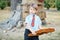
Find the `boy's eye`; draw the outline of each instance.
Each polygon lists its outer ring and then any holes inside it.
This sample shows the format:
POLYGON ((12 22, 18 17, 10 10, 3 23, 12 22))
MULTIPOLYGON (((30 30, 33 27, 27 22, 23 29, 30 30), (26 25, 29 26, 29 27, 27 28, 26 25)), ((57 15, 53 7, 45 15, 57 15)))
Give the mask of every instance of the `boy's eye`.
POLYGON ((31 8, 31 10, 32 10, 32 9, 31 8))

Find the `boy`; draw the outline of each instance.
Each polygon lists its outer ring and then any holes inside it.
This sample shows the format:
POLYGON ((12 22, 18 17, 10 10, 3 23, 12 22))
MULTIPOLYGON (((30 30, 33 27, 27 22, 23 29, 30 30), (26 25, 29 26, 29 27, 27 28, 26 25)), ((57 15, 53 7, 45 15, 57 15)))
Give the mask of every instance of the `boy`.
POLYGON ((38 8, 37 10, 37 5, 36 4, 32 4, 30 7, 29 12, 30 14, 26 17, 25 21, 26 27, 24 35, 24 40, 39 40, 38 36, 29 37, 28 34, 31 33, 34 35, 36 35, 35 31, 39 30, 41 27, 41 21, 39 17, 39 16, 36 15, 38 8))

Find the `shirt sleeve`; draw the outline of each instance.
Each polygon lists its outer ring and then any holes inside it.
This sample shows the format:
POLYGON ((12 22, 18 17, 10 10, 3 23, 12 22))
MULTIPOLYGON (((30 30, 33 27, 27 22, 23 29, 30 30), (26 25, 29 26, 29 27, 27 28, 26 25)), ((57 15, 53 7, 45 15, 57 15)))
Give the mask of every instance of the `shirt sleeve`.
POLYGON ((42 22, 39 16, 38 18, 38 24, 40 28, 42 24, 42 22))
POLYGON ((27 16, 25 20, 26 28, 27 29, 29 29, 29 31, 31 27, 30 22, 29 16, 27 16))
POLYGON ((28 22, 29 24, 29 22, 28 18, 29 20, 28 15, 25 20, 26 25, 28 22))

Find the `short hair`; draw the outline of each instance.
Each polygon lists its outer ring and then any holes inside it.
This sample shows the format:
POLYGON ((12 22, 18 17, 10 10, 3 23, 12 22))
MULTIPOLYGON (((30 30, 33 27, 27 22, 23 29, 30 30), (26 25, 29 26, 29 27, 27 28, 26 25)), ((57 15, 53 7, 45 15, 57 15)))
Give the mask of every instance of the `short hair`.
POLYGON ((37 10, 38 10, 38 5, 36 4, 31 4, 30 7, 32 7, 37 10))

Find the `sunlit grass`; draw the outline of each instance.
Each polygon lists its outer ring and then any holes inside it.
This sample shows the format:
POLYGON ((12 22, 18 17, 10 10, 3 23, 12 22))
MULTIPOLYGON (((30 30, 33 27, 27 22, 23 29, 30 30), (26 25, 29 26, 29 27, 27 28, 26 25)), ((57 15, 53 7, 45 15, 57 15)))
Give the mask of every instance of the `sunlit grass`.
MULTIPOLYGON (((50 22, 51 24, 44 25, 45 27, 53 27, 56 28, 56 31, 52 33, 42 35, 39 38, 40 38, 40 40, 60 40, 60 12, 56 12, 56 13, 54 12, 47 13, 47 18, 46 18, 46 21, 47 23, 50 22)), ((24 40, 24 36, 21 36, 24 35, 22 31, 20 32, 13 33, 12 31, 10 35, 5 35, 4 33, 0 33, 0 40, 24 40), (18 36, 16 36, 17 34, 18 33, 18 36), (19 34, 21 35, 20 37, 19 34), (14 34, 14 36, 13 35, 14 34), (10 36, 11 35, 11 36, 10 36)), ((9 13, 10 11, 6 11, 6 10, 0 10, 0 22, 5 20, 4 20, 9 18, 10 13, 9 13)), ((22 30, 23 30, 24 28, 22 30)))

